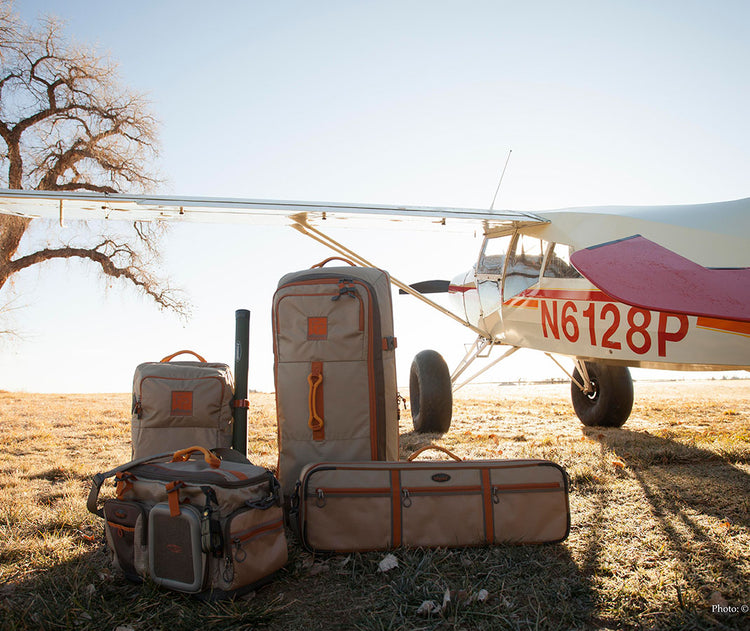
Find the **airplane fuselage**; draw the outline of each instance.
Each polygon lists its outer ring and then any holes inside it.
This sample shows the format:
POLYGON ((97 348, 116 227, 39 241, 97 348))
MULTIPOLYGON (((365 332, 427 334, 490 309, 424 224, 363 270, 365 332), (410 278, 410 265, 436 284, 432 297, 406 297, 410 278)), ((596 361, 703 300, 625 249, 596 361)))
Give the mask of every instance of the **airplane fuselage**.
POLYGON ((593 361, 636 367, 676 370, 733 370, 750 368, 750 323, 644 309, 619 302, 579 275, 545 274, 544 264, 549 265, 550 257, 539 257, 540 266, 530 273, 528 268, 514 279, 512 269, 503 261, 496 273, 482 267, 483 263, 453 280, 449 290, 456 306, 468 320, 486 332, 487 338, 512 346, 524 347, 593 361))

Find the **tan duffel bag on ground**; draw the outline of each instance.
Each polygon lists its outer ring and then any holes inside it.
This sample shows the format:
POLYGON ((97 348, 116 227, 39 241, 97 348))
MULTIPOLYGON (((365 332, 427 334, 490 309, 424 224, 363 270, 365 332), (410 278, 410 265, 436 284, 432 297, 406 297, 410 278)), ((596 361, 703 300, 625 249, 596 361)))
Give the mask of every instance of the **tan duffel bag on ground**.
POLYGON ((357 267, 350 263, 344 266, 324 267, 328 259, 313 268, 285 275, 280 281, 273 302, 274 368, 278 425, 279 455, 279 476, 285 496, 293 491, 302 467, 312 461, 393 460, 398 459, 398 401, 390 278, 386 272, 373 268, 357 267))
MULTIPOLYGON (((400 546, 455 547, 510 543, 551 543, 563 541, 569 535, 570 517, 568 498, 569 483, 567 473, 559 465, 543 460, 496 460, 462 461, 448 452, 456 461, 318 463, 306 466, 302 471, 293 504, 292 515, 297 524, 300 539, 308 550, 345 552, 390 549, 400 546)), ((427 447, 411 455, 416 456, 427 447)))
POLYGON ((288 554, 279 484, 271 472, 252 464, 232 449, 220 451, 225 459, 202 447, 195 446, 184 450, 136 460, 94 477, 87 504, 89 511, 104 518, 106 541, 114 563, 130 580, 139 581, 148 576, 161 586, 211 599, 240 595, 263 583, 286 563, 288 554), (101 509, 96 505, 103 480, 115 476, 117 483, 116 498, 105 500, 101 509))
POLYGON ((212 448, 230 448, 232 440, 232 404, 234 393, 233 376, 228 365, 221 363, 210 363, 192 351, 179 351, 157 362, 149 362, 138 365, 134 373, 131 429, 132 439, 132 458, 137 459, 160 453, 182 449, 194 445, 203 445, 212 448), (172 361, 175 357, 185 353, 193 354, 198 361, 172 361))

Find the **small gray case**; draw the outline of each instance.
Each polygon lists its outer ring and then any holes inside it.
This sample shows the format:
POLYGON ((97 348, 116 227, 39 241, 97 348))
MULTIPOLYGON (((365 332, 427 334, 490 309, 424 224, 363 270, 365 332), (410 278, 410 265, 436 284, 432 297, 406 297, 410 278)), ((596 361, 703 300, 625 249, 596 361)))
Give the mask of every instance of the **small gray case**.
POLYGON ((189 593, 195 593, 203 590, 206 570, 206 554, 202 551, 201 538, 201 516, 199 510, 193 506, 184 504, 180 506, 180 515, 172 517, 168 503, 159 503, 152 508, 149 515, 148 531, 149 549, 149 571, 154 582, 168 588, 189 593))

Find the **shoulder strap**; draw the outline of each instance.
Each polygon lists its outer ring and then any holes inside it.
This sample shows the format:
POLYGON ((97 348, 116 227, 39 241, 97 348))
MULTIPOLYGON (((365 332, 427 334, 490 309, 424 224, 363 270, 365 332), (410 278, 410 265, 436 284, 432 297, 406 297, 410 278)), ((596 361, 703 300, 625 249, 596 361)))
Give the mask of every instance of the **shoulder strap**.
POLYGON ((167 452, 150 456, 134 460, 106 472, 94 475, 92 479, 92 486, 87 501, 87 509, 94 514, 103 517, 104 513, 102 508, 97 508, 97 502, 101 487, 103 483, 106 479, 135 466, 149 462, 173 456, 173 452, 167 452))

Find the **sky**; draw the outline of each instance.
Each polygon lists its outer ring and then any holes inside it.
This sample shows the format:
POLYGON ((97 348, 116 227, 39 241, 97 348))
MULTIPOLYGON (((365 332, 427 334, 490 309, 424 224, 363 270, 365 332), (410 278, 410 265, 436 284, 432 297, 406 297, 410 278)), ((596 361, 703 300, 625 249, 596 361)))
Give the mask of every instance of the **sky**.
MULTIPOLYGON (((583 205, 700 203, 749 197, 750 131, 746 116, 750 99, 750 4, 742 0, 510 2, 461 0, 216 2, 133 0, 127 3, 37 0, 16 1, 15 8, 27 22, 49 13, 64 19, 68 36, 108 52, 118 63, 123 85, 147 94, 161 126, 161 150, 156 166, 165 180, 157 192, 184 195, 488 208, 509 150, 512 154, 495 208, 529 211, 583 205)), ((251 310, 250 388, 273 390, 270 310, 273 292, 281 275, 313 265, 330 255, 329 250, 281 226, 192 225, 174 227, 165 239, 162 272, 185 291, 194 308, 189 321, 161 311, 127 286, 102 280, 83 263, 54 263, 20 273, 1 301, 12 299, 11 324, 21 334, 0 347, 0 389, 36 392, 128 392, 136 365, 189 347, 211 360, 233 364, 234 310, 251 310)), ((476 259, 481 236, 369 230, 338 230, 332 234, 402 281, 451 278, 470 268, 476 259)), ((406 384, 413 354, 434 347, 454 366, 473 334, 408 297, 394 296, 399 384, 406 384)), ((543 354, 520 352, 486 376, 497 380, 563 376, 543 354)))

